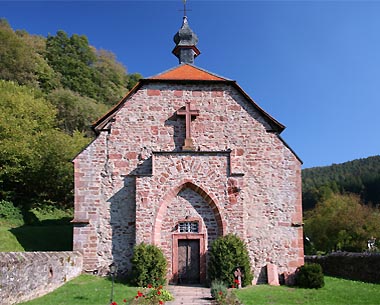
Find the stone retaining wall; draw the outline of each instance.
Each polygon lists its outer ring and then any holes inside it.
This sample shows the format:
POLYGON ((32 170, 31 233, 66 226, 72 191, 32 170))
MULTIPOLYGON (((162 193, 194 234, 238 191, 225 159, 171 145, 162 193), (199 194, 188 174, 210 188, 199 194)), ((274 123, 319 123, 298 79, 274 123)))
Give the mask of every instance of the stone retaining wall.
POLYGON ((380 253, 359 253, 337 252, 324 256, 305 256, 305 262, 310 263, 317 263, 321 265, 325 275, 333 276, 353 280, 375 283, 380 283, 380 253))
POLYGON ((82 256, 79 252, 5 252, 0 254, 0 305, 9 305, 32 299, 43 295, 52 291, 62 285, 66 282, 81 274, 83 261, 82 256))

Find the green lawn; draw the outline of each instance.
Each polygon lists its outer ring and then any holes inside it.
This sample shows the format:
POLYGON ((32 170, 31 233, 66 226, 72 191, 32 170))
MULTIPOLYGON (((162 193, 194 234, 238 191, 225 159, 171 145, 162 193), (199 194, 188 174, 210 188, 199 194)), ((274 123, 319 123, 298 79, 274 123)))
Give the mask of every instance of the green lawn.
POLYGON ((25 250, 18 241, 15 235, 11 233, 11 227, 7 226, 0 226, 0 252, 24 251, 25 250))
MULTIPOLYGON (((111 288, 112 283, 109 279, 96 276, 86 275, 81 275, 49 294, 34 300, 19 304, 30 305, 108 305, 110 300, 111 288)), ((138 289, 135 287, 129 287, 121 283, 115 283, 114 288, 114 300, 119 304, 126 304, 122 301, 125 299, 130 300, 135 296, 138 289)))
POLYGON ((46 211, 33 210, 32 212, 36 220, 33 225, 26 225, 22 220, 16 219, 0 219, 0 252, 35 251, 67 251, 72 250, 72 224, 69 222, 72 218, 71 212, 58 210, 46 211))
POLYGON ((318 289, 307 289, 284 287, 273 287, 266 285, 262 285, 236 290, 236 294, 244 305, 292 305, 299 304, 322 305, 376 305, 380 304, 380 284, 371 284, 334 278, 330 277, 325 277, 325 287, 318 289))
MULTIPOLYGON (((340 279, 329 277, 325 277, 325 287, 321 289, 307 289, 284 287, 276 287, 265 285, 260 285, 238 290, 234 290, 239 299, 246 305, 295 305, 299 304, 322 305, 376 305, 380 304, 380 285, 359 282, 340 279)), ((95 276, 85 275, 81 275, 53 292, 43 297, 21 304, 26 305, 105 305, 109 304, 111 288, 111 280, 95 276)), ((121 283, 115 283, 114 294, 114 299, 119 305, 124 304, 123 299, 130 300, 136 295, 137 288, 128 286, 121 283)))

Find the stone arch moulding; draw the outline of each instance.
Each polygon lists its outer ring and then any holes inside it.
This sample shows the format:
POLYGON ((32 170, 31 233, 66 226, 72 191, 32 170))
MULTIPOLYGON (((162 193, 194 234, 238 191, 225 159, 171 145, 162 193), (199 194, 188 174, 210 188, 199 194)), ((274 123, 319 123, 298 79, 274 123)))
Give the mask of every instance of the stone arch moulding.
POLYGON ((166 213, 167 206, 172 200, 182 189, 186 188, 190 188, 201 196, 210 206, 214 213, 217 224, 219 229, 222 236, 226 234, 226 225, 225 221, 221 216, 215 197, 205 192, 202 188, 198 186, 188 179, 183 179, 178 185, 172 189, 168 191, 161 201, 157 213, 155 221, 153 228, 153 239, 152 243, 159 246, 160 240, 160 233, 162 221, 166 213))

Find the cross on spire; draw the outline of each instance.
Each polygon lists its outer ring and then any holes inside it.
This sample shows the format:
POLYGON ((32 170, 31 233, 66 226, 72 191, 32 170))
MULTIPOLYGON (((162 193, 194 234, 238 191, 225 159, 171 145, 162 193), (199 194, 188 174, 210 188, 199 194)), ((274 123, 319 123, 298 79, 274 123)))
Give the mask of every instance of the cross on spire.
MULTIPOLYGON (((192 10, 187 10, 186 4, 187 6, 187 0, 183 0, 184 7, 183 11, 184 13, 184 17, 188 16, 187 15, 187 11, 191 11, 192 10)), ((182 11, 181 9, 180 11, 182 11)))
POLYGON ((191 137, 191 118, 199 115, 199 110, 191 109, 191 103, 190 101, 186 101, 185 109, 181 109, 177 110, 177 115, 181 116, 185 116, 186 136, 184 146, 181 148, 184 150, 193 150, 195 149, 192 138, 191 137))

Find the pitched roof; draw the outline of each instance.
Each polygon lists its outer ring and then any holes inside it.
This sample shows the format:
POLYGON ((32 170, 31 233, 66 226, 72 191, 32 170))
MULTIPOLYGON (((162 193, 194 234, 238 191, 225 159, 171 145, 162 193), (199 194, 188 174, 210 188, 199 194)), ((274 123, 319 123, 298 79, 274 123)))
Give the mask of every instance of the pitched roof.
POLYGON ((271 131, 281 133, 285 128, 285 126, 279 122, 270 115, 257 104, 235 81, 227 79, 202 69, 189 64, 182 64, 180 65, 155 76, 154 76, 140 80, 127 94, 124 98, 107 113, 92 125, 93 130, 97 133, 104 129, 118 111, 122 108, 126 101, 138 91, 143 85, 151 83, 162 82, 169 82, 184 83, 192 82, 199 83, 197 82, 223 83, 231 85, 247 99, 260 114, 264 117, 271 127, 271 131))
POLYGON ((211 81, 209 80, 216 81, 225 81, 229 79, 221 77, 217 75, 195 66, 188 64, 182 64, 178 66, 166 71, 162 73, 149 78, 147 79, 162 80, 200 80, 211 81))

